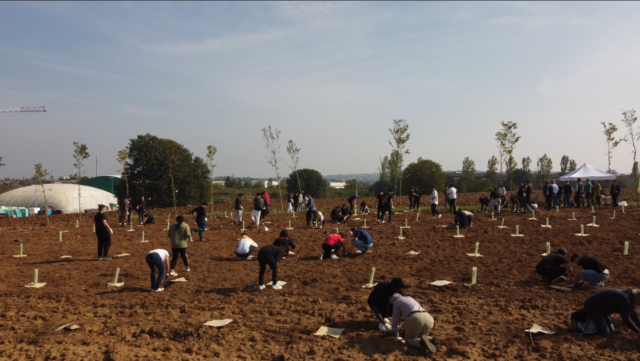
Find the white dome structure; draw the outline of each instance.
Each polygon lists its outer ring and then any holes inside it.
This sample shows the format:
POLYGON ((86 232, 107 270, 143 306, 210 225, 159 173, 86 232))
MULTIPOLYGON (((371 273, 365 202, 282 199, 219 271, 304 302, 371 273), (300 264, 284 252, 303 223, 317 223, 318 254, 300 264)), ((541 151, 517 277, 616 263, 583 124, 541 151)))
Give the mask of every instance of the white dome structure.
MULTIPOLYGON (((78 199, 78 186, 71 184, 48 184, 44 186, 46 193, 47 201, 47 205, 56 209, 60 209, 64 213, 77 213, 79 204, 78 199)), ((44 209, 44 201, 42 192, 42 188, 39 184, 16 189, 0 194, 0 206, 11 207, 20 207, 31 208, 35 207, 44 209)), ((108 205, 111 203, 117 203, 116 197, 112 194, 97 188, 86 186, 80 186, 81 190, 81 211, 88 209, 97 209, 99 204, 108 205)))

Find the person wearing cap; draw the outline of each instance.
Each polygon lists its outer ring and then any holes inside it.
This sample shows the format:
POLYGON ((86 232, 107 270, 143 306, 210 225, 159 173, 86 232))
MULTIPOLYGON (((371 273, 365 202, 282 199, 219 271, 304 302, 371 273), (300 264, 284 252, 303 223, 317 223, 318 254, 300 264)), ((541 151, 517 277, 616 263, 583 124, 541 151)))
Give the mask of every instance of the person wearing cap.
POLYGON ((250 254, 259 247, 257 243, 250 238, 244 233, 242 233, 240 238, 236 246, 235 251, 237 256, 237 260, 250 260, 253 256, 250 254))
POLYGON ((568 274, 568 270, 573 270, 565 257, 566 252, 562 247, 555 252, 552 252, 545 256, 536 266, 536 271, 542 278, 541 282, 550 283, 557 279, 561 281, 566 280, 565 276, 568 274))
POLYGON ((376 285, 371 292, 367 300, 367 303, 377 320, 380 322, 378 327, 380 331, 387 332, 392 330, 392 327, 388 319, 392 314, 393 310, 393 305, 391 302, 391 297, 396 293, 402 295, 402 289, 406 287, 401 278, 394 278, 389 282, 381 282, 376 285))
POLYGON ((594 257, 588 256, 581 257, 579 254, 573 254, 570 261, 582 268, 577 274, 572 285, 567 286, 570 288, 578 288, 586 281, 595 290, 604 286, 603 281, 609 278, 609 271, 606 265, 605 265, 598 259, 594 257))
POLYGON ((174 270, 179 256, 182 260, 187 272, 190 272, 187 254, 187 242, 192 241, 192 238, 190 228, 184 221, 184 217, 181 215, 176 218, 177 223, 169 227, 168 236, 170 240, 173 255, 171 262, 170 275, 177 276, 177 274, 174 270))
POLYGON ((399 335, 399 323, 400 319, 404 320, 405 339, 406 344, 410 346, 429 349, 433 353, 437 352, 440 342, 439 337, 428 337, 434 326, 434 320, 432 316, 423 309, 419 303, 411 297, 402 295, 398 293, 394 293, 391 298, 391 302, 393 306, 391 328, 395 341, 403 340, 399 335))
POLYGON ((190 212, 193 216, 194 212, 197 215, 195 220, 198 227, 193 229, 192 232, 199 232, 199 241, 203 243, 203 233, 206 229, 206 223, 207 219, 206 217, 207 203, 203 202, 200 207, 194 209, 190 212))
MULTIPOLYGON (((340 258, 336 254, 344 244, 343 237, 344 237, 342 233, 337 234, 331 234, 325 238, 322 245, 323 253, 320 254, 319 258, 320 260, 327 259, 336 259, 340 258)), ((343 256, 347 255, 346 251, 343 251, 343 256)))
POLYGON ((146 256, 146 261, 151 271, 150 277, 151 279, 151 292, 160 292, 164 291, 164 288, 161 288, 166 272, 169 267, 169 254, 167 250, 161 249, 156 249, 149 252, 146 256), (157 278, 156 275, 156 269, 157 271, 157 278))
POLYGON ((95 230, 96 236, 98 240, 98 260, 108 260, 112 259, 108 256, 108 252, 111 245, 111 236, 113 232, 107 221, 106 210, 106 205, 99 205, 99 211, 94 218, 95 230))
POLYGON ((289 250, 291 249, 295 249, 296 248, 291 238, 290 238, 287 230, 282 230, 278 238, 274 241, 273 245, 280 246, 283 250, 283 254, 282 258, 286 258, 289 254, 289 250))
POLYGON ((266 271, 266 267, 268 264, 272 272, 272 289, 280 290, 282 287, 276 283, 278 283, 278 270, 277 263, 283 256, 283 250, 281 247, 273 245, 268 245, 261 248, 258 253, 258 260, 260 268, 259 275, 259 284, 258 288, 261 290, 265 288, 264 279, 264 275, 266 271))
POLYGON ((351 228, 350 234, 353 238, 352 243, 353 247, 357 248, 361 253, 362 255, 366 254, 373 245, 373 240, 369 233, 361 229, 351 228))
POLYGON ((636 309, 640 304, 640 290, 629 288, 625 290, 619 289, 610 289, 601 291, 587 298, 582 309, 571 314, 571 320, 569 331, 579 331, 585 334, 595 334, 604 336, 614 332, 614 326, 609 316, 615 313, 619 313, 623 323, 632 331, 640 337, 640 317, 636 309))

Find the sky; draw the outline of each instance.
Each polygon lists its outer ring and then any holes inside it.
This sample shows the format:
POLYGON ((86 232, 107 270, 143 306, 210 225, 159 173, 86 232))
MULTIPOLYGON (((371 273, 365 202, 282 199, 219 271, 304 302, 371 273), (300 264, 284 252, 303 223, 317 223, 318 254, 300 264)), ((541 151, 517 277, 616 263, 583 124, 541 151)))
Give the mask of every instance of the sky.
MULTIPOLYGON (((215 175, 276 177, 268 162, 261 129, 269 125, 281 131, 281 173, 289 174, 286 142, 291 139, 300 147, 300 168, 314 168, 324 174, 377 172, 380 157, 391 153, 389 129, 393 119, 407 119, 410 135, 405 165, 421 157, 440 163, 445 170, 460 170, 464 156, 474 160, 478 171, 485 170, 488 159, 497 152, 494 136, 503 120, 516 122, 521 139, 513 153, 517 161, 529 155, 533 162, 546 153, 558 171, 561 155, 607 170, 606 144, 601 122, 611 122, 622 128, 621 109, 640 109, 640 29, 637 25, 639 2, 117 2, 0 2, 0 107, 46 106, 48 113, 0 114, 0 154, 6 166, 0 168, 0 178, 32 176, 34 164, 40 163, 56 176, 73 174, 73 141, 88 145, 87 176, 96 175, 95 156, 99 154, 98 175, 118 174, 117 151, 126 147, 130 139, 145 133, 175 140, 203 158, 208 144, 217 147, 215 175)), ((628 174, 632 164, 631 147, 623 143, 613 152, 612 169, 628 174)))

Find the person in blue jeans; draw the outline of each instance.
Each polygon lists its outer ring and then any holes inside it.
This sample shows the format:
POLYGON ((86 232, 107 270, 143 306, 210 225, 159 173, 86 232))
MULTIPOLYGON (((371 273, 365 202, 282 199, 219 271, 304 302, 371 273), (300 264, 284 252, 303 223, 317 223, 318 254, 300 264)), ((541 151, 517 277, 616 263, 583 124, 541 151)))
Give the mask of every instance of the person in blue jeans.
POLYGON ((366 254, 373 245, 373 241, 369 233, 361 229, 351 228, 351 235, 353 236, 352 245, 359 250, 360 250, 363 255, 366 254))
POLYGON ((146 257, 146 261, 151 271, 150 277, 151 281, 151 292, 161 292, 165 289, 161 287, 163 281, 166 274, 166 270, 170 268, 169 265, 169 252, 163 249, 156 249, 149 252, 146 257), (157 278, 156 275, 156 270, 157 272, 157 278))
POLYGON ((196 214, 196 223, 198 227, 193 229, 192 228, 192 232, 199 232, 199 241, 203 243, 203 233, 206 229, 206 223, 207 219, 206 217, 207 203, 202 203, 201 206, 194 209, 189 213, 196 214))
POLYGON ((568 286, 570 288, 577 288, 586 282, 595 290, 604 286, 603 281, 609 278, 609 271, 606 265, 605 265, 598 259, 594 257, 588 256, 581 257, 579 254, 573 254, 570 261, 582 268, 577 274, 575 278, 574 283, 568 286))

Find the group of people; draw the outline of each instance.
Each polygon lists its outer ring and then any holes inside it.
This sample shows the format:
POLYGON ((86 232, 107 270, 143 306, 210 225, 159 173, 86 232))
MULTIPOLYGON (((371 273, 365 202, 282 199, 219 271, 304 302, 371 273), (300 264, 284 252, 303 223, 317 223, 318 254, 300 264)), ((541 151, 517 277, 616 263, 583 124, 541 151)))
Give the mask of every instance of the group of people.
MULTIPOLYGON (((133 207, 131 203, 131 196, 126 196, 121 199, 119 203, 120 216, 119 219, 119 224, 122 228, 128 224, 131 224, 131 214, 133 211, 133 207)), ((146 203, 143 195, 140 200, 140 203, 136 206, 136 210, 138 214, 138 220, 140 225, 151 224, 155 223, 154 217, 146 211, 146 203)))
POLYGON ((306 199, 305 194, 303 189, 299 192, 292 192, 288 194, 287 201, 288 206, 287 213, 300 212, 304 210, 306 199))
POLYGON ((587 283, 594 289, 598 289, 604 286, 603 282, 609 278, 610 274, 608 267, 595 257, 589 256, 582 256, 576 253, 571 256, 569 262, 565 257, 566 251, 562 247, 555 252, 552 252, 545 256, 536 266, 536 271, 542 278, 541 282, 549 283, 566 281, 569 273, 573 270, 571 263, 582 269, 577 271, 573 282, 566 287, 573 288, 577 288, 587 283))

